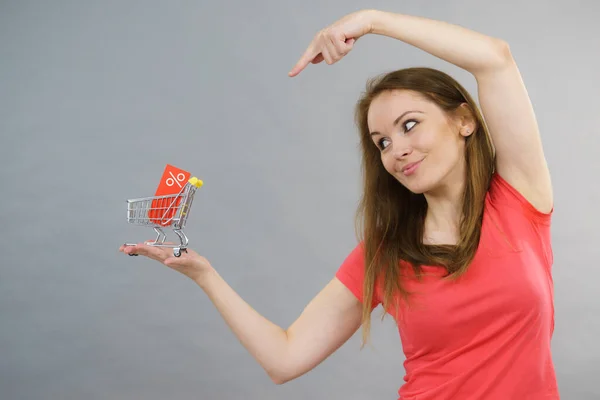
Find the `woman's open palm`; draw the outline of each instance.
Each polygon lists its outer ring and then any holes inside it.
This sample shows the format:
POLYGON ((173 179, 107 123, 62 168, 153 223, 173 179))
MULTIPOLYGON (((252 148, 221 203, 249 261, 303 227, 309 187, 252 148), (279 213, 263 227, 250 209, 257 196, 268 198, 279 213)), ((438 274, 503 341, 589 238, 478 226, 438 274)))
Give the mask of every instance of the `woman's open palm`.
POLYGON ((173 249, 168 247, 160 247, 143 244, 139 244, 134 246, 126 245, 122 245, 119 250, 124 253, 130 255, 142 255, 159 262, 187 276, 192 280, 197 281, 208 272, 212 270, 212 267, 206 258, 205 258, 189 248, 182 252, 180 257, 175 257, 173 253, 173 249))

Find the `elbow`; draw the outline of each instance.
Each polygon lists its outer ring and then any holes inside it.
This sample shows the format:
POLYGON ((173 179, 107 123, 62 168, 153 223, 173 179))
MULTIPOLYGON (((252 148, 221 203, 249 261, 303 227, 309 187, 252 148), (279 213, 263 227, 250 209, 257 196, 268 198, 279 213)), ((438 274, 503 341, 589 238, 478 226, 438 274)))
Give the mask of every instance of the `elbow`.
POLYGON ((493 38, 488 48, 488 52, 484 62, 479 63, 471 72, 477 77, 492 74, 500 70, 504 70, 514 64, 514 61, 509 44, 505 41, 501 39, 493 38))
POLYGON ((265 366, 264 370, 275 385, 282 385, 288 382, 293 380, 300 375, 297 369, 291 361, 288 353, 284 354, 280 352, 280 355, 277 360, 277 361, 272 364, 265 366))
POLYGON ((495 43, 497 56, 500 61, 500 62, 505 63, 510 61, 513 59, 511 51, 510 46, 507 42, 501 39, 496 39, 496 45, 495 43))
POLYGON ((277 385, 282 385, 295 379, 302 375, 303 375, 303 371, 299 369, 285 364, 281 363, 273 368, 266 370, 267 373, 272 382, 277 385))
POLYGON ((302 358, 295 357, 290 353, 289 348, 285 351, 281 352, 276 361, 264 367, 264 369, 273 383, 277 385, 282 385, 295 379, 305 374, 308 370, 302 361, 302 358))
POLYGON ((264 370, 273 383, 277 385, 282 385, 291 380, 290 374, 288 373, 286 368, 280 362, 278 365, 274 365, 264 368, 264 370))
POLYGON ((276 385, 282 385, 294 379, 293 377, 285 375, 281 373, 278 373, 272 372, 268 374, 272 382, 276 385))
POLYGON ((290 379, 288 379, 280 377, 271 377, 272 382, 276 385, 282 385, 288 382, 289 382, 290 379))
POLYGON ((513 61, 513 57, 511 52, 510 45, 505 41, 501 39, 495 39, 493 45, 492 62, 492 66, 498 68, 503 68, 512 63, 513 61))

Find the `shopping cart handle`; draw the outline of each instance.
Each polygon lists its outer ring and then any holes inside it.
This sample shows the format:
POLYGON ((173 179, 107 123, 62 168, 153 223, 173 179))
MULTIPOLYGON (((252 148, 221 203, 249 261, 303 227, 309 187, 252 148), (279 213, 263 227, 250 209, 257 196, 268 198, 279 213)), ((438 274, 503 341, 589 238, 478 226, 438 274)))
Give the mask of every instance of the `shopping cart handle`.
POLYGON ((199 179, 196 177, 191 177, 188 182, 192 185, 196 187, 196 188, 200 188, 203 184, 203 181, 199 179))

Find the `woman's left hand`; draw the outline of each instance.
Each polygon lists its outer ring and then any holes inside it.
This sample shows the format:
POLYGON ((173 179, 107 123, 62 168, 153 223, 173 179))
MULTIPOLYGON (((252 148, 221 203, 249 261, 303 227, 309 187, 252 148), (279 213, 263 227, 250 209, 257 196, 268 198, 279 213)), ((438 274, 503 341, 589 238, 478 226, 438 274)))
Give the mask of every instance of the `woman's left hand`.
POLYGON ((362 36, 371 32, 372 28, 371 17, 372 13, 368 10, 363 10, 349 14, 317 33, 305 52, 296 64, 288 74, 291 78, 297 75, 310 63, 317 64, 323 61, 330 65, 338 61, 346 55, 353 47, 355 42, 362 36))

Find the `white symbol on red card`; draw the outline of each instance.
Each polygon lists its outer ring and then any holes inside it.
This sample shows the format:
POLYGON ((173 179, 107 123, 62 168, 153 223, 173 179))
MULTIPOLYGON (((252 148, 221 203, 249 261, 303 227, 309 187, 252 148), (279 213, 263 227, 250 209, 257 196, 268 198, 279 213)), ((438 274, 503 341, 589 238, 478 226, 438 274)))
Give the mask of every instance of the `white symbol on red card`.
MULTIPOLYGON (((181 193, 184 185, 190 179, 191 173, 168 164, 167 164, 156 191, 155 196, 162 196, 177 195, 181 193)), ((165 226, 171 225, 173 217, 182 199, 181 195, 175 197, 159 198, 152 201, 151 209, 149 211, 149 217, 151 222, 165 226)))
POLYGON ((182 173, 177 174, 177 176, 174 175, 173 172, 169 172, 170 177, 166 179, 165 183, 170 187, 176 184, 180 188, 182 188, 182 182, 186 182, 186 178, 184 174, 182 173))
POLYGON ((157 189, 155 195, 159 196, 175 194, 179 193, 185 184, 189 179, 191 175, 190 173, 186 171, 169 164, 167 164, 164 171, 157 189))

